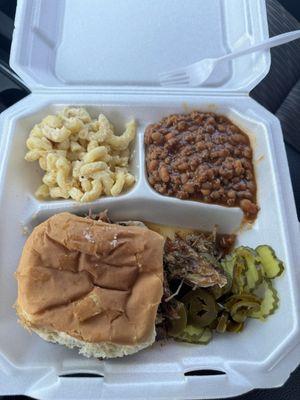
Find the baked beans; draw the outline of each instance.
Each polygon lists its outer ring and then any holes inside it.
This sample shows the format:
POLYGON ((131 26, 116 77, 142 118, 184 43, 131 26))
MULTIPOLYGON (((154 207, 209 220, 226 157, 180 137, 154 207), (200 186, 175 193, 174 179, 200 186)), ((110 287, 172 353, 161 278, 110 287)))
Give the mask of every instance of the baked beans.
POLYGON ((213 113, 206 113, 198 111, 194 111, 188 114, 175 114, 164 118, 159 122, 148 126, 145 131, 146 161, 147 174, 149 183, 158 193, 168 196, 174 196, 180 199, 187 199, 223 205, 231 207, 238 206, 242 209, 246 217, 251 220, 255 219, 259 209, 256 203, 256 185, 252 160, 252 150, 248 136, 243 132, 227 118, 213 113))

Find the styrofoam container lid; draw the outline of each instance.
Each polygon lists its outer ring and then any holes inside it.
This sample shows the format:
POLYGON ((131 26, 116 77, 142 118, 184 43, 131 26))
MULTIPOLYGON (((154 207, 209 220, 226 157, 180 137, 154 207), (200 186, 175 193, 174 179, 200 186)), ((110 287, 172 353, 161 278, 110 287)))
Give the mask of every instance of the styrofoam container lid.
MULTIPOLYGON (((261 0, 256 1, 242 0, 211 0, 207 1, 157 0, 146 1, 130 0, 115 1, 107 0, 19 0, 11 57, 11 66, 32 90, 47 88, 88 86, 92 88, 126 88, 158 90, 158 74, 173 68, 181 67, 208 57, 218 57, 232 51, 247 47, 268 37, 267 25, 263 23, 265 16, 265 2, 261 0)), ((230 62, 221 63, 204 87, 210 90, 231 90, 249 92, 267 74, 270 64, 269 52, 261 52, 241 57, 230 62)))

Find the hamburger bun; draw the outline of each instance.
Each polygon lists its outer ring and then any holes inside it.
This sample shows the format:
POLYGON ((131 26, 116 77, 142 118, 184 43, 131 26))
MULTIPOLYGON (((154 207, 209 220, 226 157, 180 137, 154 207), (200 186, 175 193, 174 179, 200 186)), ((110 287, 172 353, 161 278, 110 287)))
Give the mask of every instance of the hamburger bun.
POLYGON ((131 354, 151 345, 155 339, 155 321, 157 310, 163 291, 163 253, 164 239, 158 234, 146 228, 137 226, 123 226, 76 216, 68 213, 61 213, 55 215, 36 227, 25 244, 16 275, 18 283, 18 296, 16 304, 16 310, 22 324, 30 330, 35 332, 45 340, 65 345, 69 347, 78 347, 80 353, 86 356, 109 358, 131 354))

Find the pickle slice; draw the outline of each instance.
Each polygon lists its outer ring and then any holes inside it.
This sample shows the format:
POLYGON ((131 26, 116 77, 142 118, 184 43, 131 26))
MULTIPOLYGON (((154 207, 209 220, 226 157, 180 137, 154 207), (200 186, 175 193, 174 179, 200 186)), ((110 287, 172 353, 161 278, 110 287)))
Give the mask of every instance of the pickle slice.
POLYGON ((269 316, 273 314, 278 309, 279 305, 279 300, 278 295, 276 290, 272 285, 271 281, 269 280, 264 280, 258 289, 259 291, 263 291, 263 296, 260 308, 258 311, 254 311, 249 315, 250 317, 259 319, 264 320, 269 316))
POLYGON ((256 248, 256 251, 260 258, 260 261, 262 265, 264 274, 267 278, 272 279, 282 274, 283 270, 284 270, 284 266, 282 261, 278 259, 274 251, 270 246, 266 245, 261 245, 256 248))
POLYGON ((185 329, 178 335, 175 338, 176 341, 181 341, 189 343, 200 344, 206 344, 211 340, 212 336, 212 331, 208 328, 204 328, 196 327, 193 325, 187 325, 185 329))
POLYGON ((246 264, 242 258, 237 256, 238 255, 235 249, 234 252, 229 256, 227 256, 222 260, 221 264, 227 277, 227 285, 225 286, 225 290, 230 291, 234 293, 239 293, 243 292, 246 286, 246 278, 245 274, 246 268, 246 264))
POLYGON ((176 336, 180 334, 185 328, 187 324, 187 315, 185 307, 183 303, 178 301, 177 300, 178 308, 177 306, 177 311, 179 318, 174 319, 169 319, 168 322, 168 327, 167 331, 170 336, 176 336))
POLYGON ((216 319, 218 312, 218 306, 212 294, 205 290, 200 288, 190 292, 182 298, 182 302, 185 304, 188 314, 188 322, 195 326, 199 328, 205 327, 209 325, 216 319))
POLYGON ((244 322, 254 311, 259 311, 261 302, 260 298, 253 294, 245 293, 240 294, 231 296, 226 302, 225 306, 234 321, 240 323, 244 322))
POLYGON ((240 246, 239 248, 235 249, 237 256, 243 259, 246 265, 245 278, 246 276, 246 289, 251 291, 257 287, 262 280, 263 276, 262 268, 260 264, 260 258, 256 251, 248 247, 244 246, 240 246))
POLYGON ((244 322, 247 318, 249 316, 254 312, 258 311, 260 309, 260 305, 258 302, 244 301, 239 301, 233 305, 230 311, 231 316, 234 321, 239 322, 244 322))
POLYGON ((230 285, 230 289, 231 288, 233 277, 233 273, 236 260, 236 257, 234 252, 226 256, 221 261, 221 265, 223 269, 226 274, 226 277, 229 278, 229 282, 227 283, 230 285))
POLYGON ((227 325, 229 317, 229 313, 227 312, 223 312, 220 317, 217 324, 216 328, 215 328, 218 333, 222 333, 226 332, 227 325))
POLYGON ((244 327, 244 323, 241 323, 233 321, 228 321, 226 329, 227 332, 236 333, 238 333, 242 331, 244 327))

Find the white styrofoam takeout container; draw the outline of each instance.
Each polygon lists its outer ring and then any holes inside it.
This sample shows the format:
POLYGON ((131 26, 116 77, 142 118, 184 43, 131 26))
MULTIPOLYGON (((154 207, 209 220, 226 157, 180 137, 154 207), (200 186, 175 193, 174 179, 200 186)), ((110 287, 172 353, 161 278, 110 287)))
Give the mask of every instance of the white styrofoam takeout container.
POLYGON ((166 89, 158 86, 157 73, 173 67, 184 65, 208 56, 217 56, 255 43, 267 37, 267 24, 264 0, 212 0, 208 1, 152 0, 145 1, 131 0, 113 1, 103 0, 19 0, 17 10, 11 58, 12 67, 32 90, 32 94, 5 111, 0 117, 0 195, 1 215, 0 236, 0 394, 26 394, 39 399, 87 398, 132 399, 138 398, 193 399, 234 396, 255 388, 280 386, 300 361, 299 330, 299 274, 297 270, 299 230, 280 125, 277 119, 249 97, 248 93, 268 72, 270 61, 269 52, 250 55, 221 66, 205 87, 192 89, 166 89), (284 275, 275 282, 281 301, 279 310, 266 323, 250 320, 245 331, 237 335, 216 335, 208 346, 199 346, 171 342, 162 346, 158 343, 138 354, 120 359, 101 361, 80 357, 76 351, 47 343, 25 331, 18 323, 12 306, 16 297, 16 282, 13 276, 25 241, 24 228, 31 230, 34 226, 55 213, 65 210, 82 214, 90 208, 94 211, 109 209, 113 219, 142 219, 167 224, 206 229, 218 224, 222 232, 232 232, 238 227, 242 216, 240 210, 163 197, 152 190, 146 180, 144 164, 143 133, 146 125, 174 112, 185 112, 193 109, 208 110, 226 115, 249 134, 253 145, 260 212, 252 229, 241 231, 237 243, 252 246, 264 243, 272 245, 286 266, 284 275), (33 124, 66 105, 84 105, 95 118, 101 110, 120 130, 131 116, 138 120, 138 132, 132 165, 138 183, 129 191, 116 198, 103 198, 89 204, 79 204, 69 200, 40 202, 33 196, 42 175, 38 166, 24 161, 25 141, 33 124), (97 378, 64 376, 73 373, 97 374, 97 378), (222 371, 220 375, 211 375, 208 370, 222 371), (200 369, 200 375, 192 374, 200 369))

